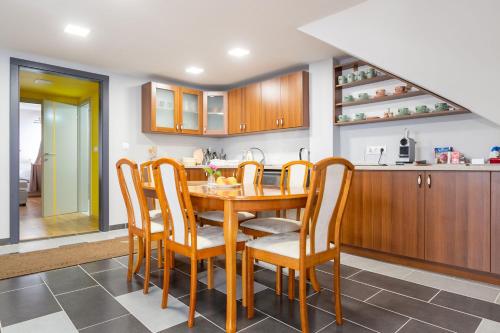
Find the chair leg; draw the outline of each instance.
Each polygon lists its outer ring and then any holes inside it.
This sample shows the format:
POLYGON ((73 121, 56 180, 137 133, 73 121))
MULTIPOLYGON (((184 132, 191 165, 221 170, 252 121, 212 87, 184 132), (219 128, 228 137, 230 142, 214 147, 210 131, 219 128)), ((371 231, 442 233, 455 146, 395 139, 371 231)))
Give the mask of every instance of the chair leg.
POLYGON ((135 266, 134 272, 135 274, 138 273, 141 267, 144 255, 144 240, 142 237, 138 237, 138 250, 136 268, 135 266))
POLYGON ((197 298, 196 299, 197 287, 197 260, 193 258, 191 258, 191 262, 190 263, 191 267, 190 286, 190 304, 189 309, 188 328, 192 328, 194 324, 194 320, 196 304, 197 298))
POLYGON ((246 253, 247 251, 245 247, 242 253, 242 301, 243 308, 247 306, 247 272, 247 255, 246 253))
POLYGON ((146 243, 145 245, 146 249, 145 254, 146 255, 145 262, 144 285, 144 294, 147 294, 149 291, 150 274, 151 268, 151 241, 150 239, 146 239, 146 243))
MULTIPOLYGON (((295 297, 295 270, 289 268, 288 283, 288 296, 289 300, 293 300, 295 297)), ((304 277, 305 279, 305 274, 304 277)))
POLYGON ((131 281, 133 272, 134 246, 134 236, 133 234, 129 232, 129 239, 128 237, 129 243, 129 253, 128 264, 127 281, 131 281))
POLYGON ((208 289, 213 289, 214 287, 214 276, 213 261, 213 257, 209 257, 207 260, 207 281, 208 289))
POLYGON ((302 332, 304 333, 308 333, 309 331, 308 319, 306 299, 306 282, 307 276, 306 278, 307 273, 305 269, 301 269, 299 275, 300 273, 299 280, 299 290, 300 312, 301 324, 302 332))
POLYGON ((164 269, 163 283, 162 302, 161 306, 163 309, 167 307, 168 303, 169 281, 170 283, 170 260, 171 256, 169 252, 165 246, 164 265, 163 263, 164 269))
POLYGON ((313 288, 316 292, 319 292, 321 288, 321 287, 317 279, 315 267, 312 267, 308 269, 309 277, 310 280, 313 288))
POLYGON ((333 290, 334 288, 335 302, 335 307, 336 321, 337 325, 342 325, 343 323, 342 310, 341 297, 340 280, 340 261, 337 257, 334 261, 334 285, 333 290))
POLYGON ((250 251, 247 250, 247 254, 246 252, 247 258, 246 263, 247 267, 246 271, 247 277, 247 318, 251 320, 254 316, 254 267, 253 262, 254 264, 254 258, 251 256, 250 251))
POLYGON ((282 293, 282 266, 277 266, 276 269, 276 295, 281 295, 282 293))
POLYGON ((296 213, 296 220, 300 221, 301 219, 301 208, 297 208, 296 213))
POLYGON ((157 256, 158 268, 161 268, 162 266, 162 261, 163 263, 162 256, 162 241, 161 239, 157 241, 157 256))

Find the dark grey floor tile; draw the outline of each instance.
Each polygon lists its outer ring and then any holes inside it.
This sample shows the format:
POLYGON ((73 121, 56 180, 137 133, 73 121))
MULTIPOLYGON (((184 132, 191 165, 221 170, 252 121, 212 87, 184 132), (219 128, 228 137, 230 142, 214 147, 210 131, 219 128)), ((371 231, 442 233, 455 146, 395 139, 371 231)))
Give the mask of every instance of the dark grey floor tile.
MULTIPOLYGON (((276 272, 266 269, 264 269, 254 273, 254 280, 259 283, 260 283, 271 289, 275 290, 276 286, 276 272)), ((288 295, 288 276, 282 274, 282 292, 284 295, 288 295)), ((308 296, 314 294, 315 292, 310 283, 306 283, 306 293, 308 296)), ((295 286, 295 297, 298 298, 299 294, 299 288, 298 279, 296 279, 295 286)))
MULTIPOLYGON (((357 282, 349 279, 341 278, 341 294, 345 295, 361 300, 365 300, 370 297, 377 293, 380 289, 357 282)), ((322 287, 333 291, 333 275, 317 270, 316 274, 318 281, 322 287)))
POLYGON ((270 317, 248 328, 243 332, 250 333, 260 333, 264 332, 275 333, 284 333, 299 332, 299 331, 270 317))
MULTIPOLYGON (((151 272, 159 270, 158 266, 158 262, 155 258, 151 258, 151 263, 150 268, 151 272)), ((115 258, 117 260, 126 267, 128 267, 128 256, 124 256, 115 258)), ((143 258, 142 264, 138 273, 140 274, 144 274, 145 266, 145 258, 143 258)), ((137 261, 137 254, 135 254, 134 257, 134 268, 137 261)))
POLYGON ((119 268, 120 268, 124 267, 114 259, 105 259, 80 265, 84 270, 90 274, 95 273, 101 271, 119 268))
POLYGON ((220 333, 225 331, 223 330, 204 318, 198 316, 195 321, 194 327, 188 329, 187 322, 182 323, 161 331, 157 333, 220 333))
MULTIPOLYGON (((396 332, 408 319, 407 317, 400 315, 394 313, 348 297, 342 296, 342 303, 343 317, 351 321, 377 331, 380 332, 396 332)), ((335 313, 334 302, 334 295, 331 291, 323 290, 321 292, 308 298, 308 303, 325 310, 331 313, 335 313)))
POLYGON ((68 315, 77 329, 79 329, 115 318, 126 314, 129 312, 100 286, 99 286, 89 288, 61 295, 57 296, 57 298, 61 305, 68 315))
POLYGON ((368 300, 367 302, 411 317, 426 322, 454 331, 467 333, 474 332, 482 319, 425 302, 386 291, 383 291, 368 300))
POLYGON ((38 274, 33 274, 29 275, 22 276, 1 280, 0 281, 0 293, 7 291, 24 288, 30 286, 44 283, 38 274))
POLYGON ((144 285, 144 281, 142 277, 136 274, 133 275, 131 282, 127 281, 127 269, 121 268, 112 270, 104 271, 92 274, 92 277, 99 282, 100 286, 101 285, 115 297, 132 292, 143 289, 144 285))
POLYGON ((80 267, 76 266, 69 267, 55 270, 42 273, 41 274, 42 279, 45 281, 53 293, 56 295, 96 285, 97 283, 84 271, 80 267))
MULTIPOLYGON (((184 273, 177 270, 171 270, 170 273, 169 294, 177 298, 190 294, 190 277, 184 273)), ((163 288, 163 270, 151 273, 150 281, 155 285, 161 289, 163 288)), ((199 281, 197 283, 197 292, 207 288, 207 285, 199 281)))
POLYGON ((436 295, 439 290, 437 289, 414 283, 383 275, 367 271, 363 271, 350 278, 353 280, 361 282, 384 289, 419 299, 426 301, 429 301, 432 297, 436 295))
POLYGON ((432 303, 455 309, 461 311, 475 315, 481 317, 500 322, 500 305, 493 303, 473 298, 444 291, 440 291, 439 294, 430 302, 432 303))
MULTIPOLYGON (((197 300, 196 311, 220 327, 226 327, 226 295, 214 289, 210 290, 206 289, 197 293, 197 300)), ((241 304, 241 302, 237 302, 237 327, 240 329, 247 327, 267 317, 256 310, 255 317, 249 320, 246 315, 246 311, 241 304)), ((189 295, 178 299, 189 306, 189 295)))
MULTIPOLYGON (((224 269, 226 268, 226 265, 225 256, 217 256, 214 261, 214 265, 224 269)), ((240 275, 241 275, 242 269, 242 260, 239 258, 237 258, 236 261, 237 274, 240 275)), ((256 272, 262 269, 264 269, 263 267, 256 265, 254 265, 254 272, 256 272)))
MULTIPOLYGON (((175 264, 174 268, 183 272, 189 275, 191 271, 191 267, 190 263, 189 258, 180 255, 175 257, 175 264)), ((202 261, 198 261, 197 272, 198 273, 203 272, 207 270, 206 264, 202 261)))
POLYGON ((374 331, 346 320, 343 321, 345 322, 341 325, 337 325, 335 322, 331 324, 323 330, 320 331, 323 333, 374 333, 374 331))
POLYGON ((403 326, 398 333, 449 333, 450 331, 441 328, 425 323, 415 320, 411 319, 407 324, 403 326))
MULTIPOLYGON (((361 269, 356 268, 349 266, 341 264, 340 272, 340 276, 343 277, 348 277, 352 275, 361 271, 361 269)), ((316 269, 329 273, 333 273, 333 262, 329 261, 325 263, 317 266, 316 265, 316 269)))
POLYGON ((121 333, 125 332, 130 333, 150 333, 150 331, 138 320, 133 316, 129 314, 106 322, 89 327, 79 331, 82 333, 121 333))
POLYGON ((59 306, 45 284, 27 287, 26 288, 7 292, 0 294, 0 321, 3 327, 7 326, 56 312, 61 311, 59 306))
MULTIPOLYGON (((286 296, 277 296, 273 290, 267 289, 256 294, 255 295, 255 308, 299 330, 301 329, 299 300, 290 301, 286 296)), ((326 326, 335 320, 334 316, 311 306, 308 306, 308 318, 310 331, 314 332, 326 326)))

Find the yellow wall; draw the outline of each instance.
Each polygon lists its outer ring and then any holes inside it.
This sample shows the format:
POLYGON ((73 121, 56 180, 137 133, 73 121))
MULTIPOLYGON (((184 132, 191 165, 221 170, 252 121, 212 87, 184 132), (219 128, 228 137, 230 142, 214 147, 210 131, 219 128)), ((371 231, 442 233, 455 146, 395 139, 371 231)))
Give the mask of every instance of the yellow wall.
POLYGON ((95 82, 68 77, 44 73, 27 71, 20 71, 20 96, 23 101, 41 102, 48 100, 74 105, 80 105, 85 101, 90 100, 90 111, 91 121, 90 125, 91 137, 91 152, 90 161, 91 165, 90 186, 90 215, 97 217, 99 214, 99 153, 98 149, 99 145, 99 84, 95 82), (49 80, 53 83, 49 85, 40 85, 33 83, 37 79, 49 80))

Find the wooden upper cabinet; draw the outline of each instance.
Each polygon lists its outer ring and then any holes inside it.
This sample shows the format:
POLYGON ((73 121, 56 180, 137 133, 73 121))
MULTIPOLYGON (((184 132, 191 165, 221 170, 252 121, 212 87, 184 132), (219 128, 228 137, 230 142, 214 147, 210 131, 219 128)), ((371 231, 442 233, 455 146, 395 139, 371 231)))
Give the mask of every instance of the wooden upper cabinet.
POLYGON ((248 85, 243 88, 243 132, 247 133, 250 132, 256 132, 262 130, 262 110, 261 87, 261 83, 257 82, 248 85))
POLYGON ((228 92, 204 92, 203 109, 203 134, 210 135, 223 135, 228 134, 228 92))
POLYGON ((262 130, 269 130, 276 129, 280 128, 280 122, 283 117, 282 116, 280 102, 281 104, 281 77, 270 79, 262 82, 261 88, 262 96, 262 130))
POLYGON ((491 203, 490 176, 490 172, 460 171, 434 171, 425 173, 425 259, 432 261, 482 271, 490 271, 490 223, 491 203))
POLYGON ((281 113, 280 127, 284 128, 309 127, 309 72, 301 71, 286 75, 281 77, 280 87, 281 91, 280 96, 280 115, 281 113))
POLYGON ((491 175, 491 272, 496 274, 500 274, 500 172, 492 172, 491 175))
POLYGON ((179 110, 178 114, 179 120, 179 128, 182 133, 191 134, 202 134, 203 120, 203 92, 199 90, 181 87, 179 90, 179 110))
POLYGON ((151 82, 142 85, 142 128, 143 132, 162 132, 166 133, 173 132, 178 132, 179 114, 179 91, 178 87, 170 85, 151 82))
POLYGON ((237 134, 242 133, 243 129, 243 88, 236 88, 228 91, 228 134, 237 134))

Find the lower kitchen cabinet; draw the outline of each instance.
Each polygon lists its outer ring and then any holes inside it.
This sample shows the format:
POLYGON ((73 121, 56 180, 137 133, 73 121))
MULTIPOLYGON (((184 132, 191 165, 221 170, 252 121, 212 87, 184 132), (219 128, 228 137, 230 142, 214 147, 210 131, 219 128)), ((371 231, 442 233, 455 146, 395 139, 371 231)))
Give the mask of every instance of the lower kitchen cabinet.
MULTIPOLYGON (((186 168, 187 178, 188 181, 206 181, 208 176, 206 172, 203 168, 186 168)), ((222 168, 218 170, 220 170, 222 176, 227 177, 235 176, 236 174, 236 168, 222 168)))
POLYGON ((438 171, 426 172, 425 187, 425 260, 482 271, 490 271, 490 172, 438 171))
POLYGON ((422 173, 410 171, 356 171, 354 177, 343 222, 342 240, 345 244, 416 258, 424 258, 424 249, 423 198, 423 192, 419 183, 419 175, 422 180, 422 173))
POLYGON ((490 186, 490 172, 462 171, 369 171, 357 170, 354 175, 342 227, 342 242, 347 245, 391 254, 480 271, 500 273, 500 231, 500 208, 491 205, 490 195, 495 200, 500 200, 500 173, 493 174, 490 186))
POLYGON ((491 272, 496 274, 500 274, 500 172, 492 172, 491 175, 491 272))

